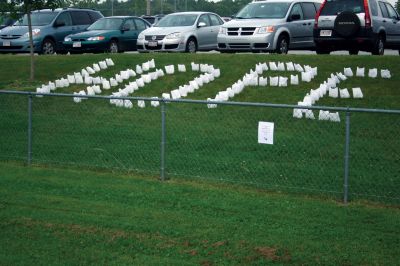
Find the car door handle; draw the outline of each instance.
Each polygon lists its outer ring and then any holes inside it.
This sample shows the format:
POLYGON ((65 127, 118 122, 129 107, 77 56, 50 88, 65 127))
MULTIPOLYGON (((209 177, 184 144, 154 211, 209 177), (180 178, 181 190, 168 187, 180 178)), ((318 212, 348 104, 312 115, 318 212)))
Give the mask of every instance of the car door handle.
POLYGON ((384 23, 386 23, 386 20, 383 20, 384 23))

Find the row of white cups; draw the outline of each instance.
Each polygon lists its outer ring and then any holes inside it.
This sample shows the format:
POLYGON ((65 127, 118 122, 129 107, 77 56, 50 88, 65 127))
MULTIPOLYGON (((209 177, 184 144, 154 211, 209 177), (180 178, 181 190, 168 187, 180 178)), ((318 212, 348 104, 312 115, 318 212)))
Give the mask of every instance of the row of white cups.
MULTIPOLYGON (((342 98, 346 99, 351 97, 347 88, 339 89, 338 84, 352 77, 366 77, 365 73, 366 71, 365 67, 357 67, 355 76, 351 67, 347 68, 344 68, 343 73, 332 73, 329 78, 325 81, 315 90, 311 89, 309 93, 306 94, 302 101, 298 102, 297 106, 311 106, 313 105, 322 98, 327 95, 332 98, 342 98)), ((321 110, 320 109, 318 117, 319 120, 325 120, 335 122, 340 122, 340 117, 338 112, 332 112, 321 110)), ((295 108, 293 111, 293 118, 300 118, 315 119, 313 111, 309 109, 299 108, 295 108)), ((364 96, 360 87, 356 87, 351 90, 354 99, 362 99, 364 96)), ((382 69, 379 71, 381 78, 387 79, 391 78, 391 72, 387 69, 382 69)), ((368 70, 368 78, 378 78, 378 68, 372 68, 368 70)))
MULTIPOLYGON (((221 102, 227 101, 237 95, 243 92, 244 88, 250 86, 268 86, 268 82, 270 87, 287 87, 289 78, 281 75, 265 77, 261 76, 264 72, 269 70, 272 71, 283 72, 287 71, 292 72, 300 72, 290 75, 290 85, 299 85, 299 74, 302 81, 305 82, 310 82, 318 73, 317 67, 312 67, 308 65, 302 65, 291 62, 282 63, 284 62, 266 62, 264 63, 259 63, 256 65, 254 70, 252 69, 230 87, 223 91, 218 92, 214 98, 208 98, 207 101, 214 102, 216 101, 221 102)), ((218 104, 207 104, 208 108, 216 108, 218 104)))

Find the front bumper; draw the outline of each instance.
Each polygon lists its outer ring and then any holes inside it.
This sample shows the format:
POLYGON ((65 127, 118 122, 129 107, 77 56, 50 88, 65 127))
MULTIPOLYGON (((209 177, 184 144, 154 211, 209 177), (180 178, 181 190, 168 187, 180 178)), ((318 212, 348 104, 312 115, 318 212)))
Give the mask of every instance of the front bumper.
POLYGON ((269 51, 274 50, 273 44, 274 38, 274 34, 255 34, 247 36, 231 36, 223 34, 219 34, 217 40, 218 38, 218 50, 223 51, 269 51))
POLYGON ((154 41, 142 40, 138 40, 137 43, 137 50, 140 52, 163 51, 168 52, 184 52, 186 49, 186 42, 180 39, 164 39, 162 40, 154 41))
MULTIPOLYGON (((29 39, 25 38, 17 39, 8 39, 0 38, 0 53, 25 53, 30 52, 30 46, 29 39)), ((37 39, 34 39, 33 42, 34 48, 34 52, 39 52, 41 49, 41 40, 37 39)))
POLYGON ((109 41, 81 41, 80 43, 80 47, 74 47, 72 40, 71 42, 63 42, 63 45, 67 51, 72 52, 82 53, 85 52, 94 52, 107 51, 109 47, 109 41))

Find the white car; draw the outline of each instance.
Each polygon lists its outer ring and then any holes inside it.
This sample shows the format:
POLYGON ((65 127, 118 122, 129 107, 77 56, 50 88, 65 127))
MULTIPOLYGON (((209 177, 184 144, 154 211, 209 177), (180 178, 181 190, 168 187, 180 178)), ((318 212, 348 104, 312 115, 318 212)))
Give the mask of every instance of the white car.
POLYGON ((243 51, 266 52, 275 52, 285 54, 291 49, 314 49, 313 29, 315 16, 320 6, 320 0, 269 0, 253 2, 248 4, 230 21, 225 23, 221 28, 218 38, 218 47, 221 52, 243 51))
POLYGON ((150 28, 145 30, 139 34, 137 42, 137 50, 140 52, 160 51, 177 52, 188 52, 193 53, 199 50, 217 50, 217 37, 220 26, 225 22, 216 14, 208 12, 181 12, 168 15, 161 19, 157 24, 150 28))

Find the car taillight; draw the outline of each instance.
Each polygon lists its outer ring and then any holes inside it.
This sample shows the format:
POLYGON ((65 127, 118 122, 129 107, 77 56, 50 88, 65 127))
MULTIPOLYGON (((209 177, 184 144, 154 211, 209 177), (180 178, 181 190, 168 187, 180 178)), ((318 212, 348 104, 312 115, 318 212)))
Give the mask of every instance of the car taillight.
POLYGON ((318 20, 322 10, 323 9, 325 4, 327 0, 325 0, 321 5, 319 10, 317 12, 315 18, 314 29, 317 29, 318 27, 318 20))
POLYGON ((370 28, 371 26, 371 18, 369 10, 368 1, 369 0, 364 0, 365 17, 365 26, 366 28, 370 28))

